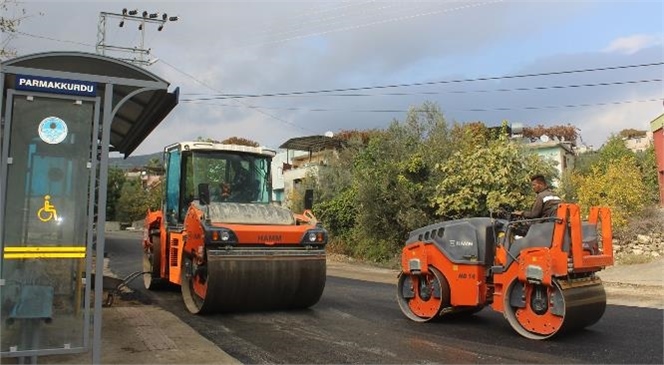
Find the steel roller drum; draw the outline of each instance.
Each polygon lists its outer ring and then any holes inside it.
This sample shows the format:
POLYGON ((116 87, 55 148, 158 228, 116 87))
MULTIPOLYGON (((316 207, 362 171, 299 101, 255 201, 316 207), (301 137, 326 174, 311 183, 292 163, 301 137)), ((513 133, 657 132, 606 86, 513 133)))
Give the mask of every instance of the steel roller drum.
MULTIPOLYGON (((557 334, 587 327, 597 322, 604 314, 606 307, 606 295, 601 281, 597 279, 591 281, 578 283, 570 283, 565 280, 554 280, 553 287, 549 288, 550 294, 548 307, 545 313, 538 314, 528 303, 524 309, 514 305, 510 300, 511 292, 521 284, 515 280, 508 291, 510 295, 506 296, 505 316, 510 324, 518 333, 527 338, 539 340, 549 338, 557 334)), ((526 284, 525 302, 529 302, 532 297, 531 284, 526 284)))
POLYGON ((182 292, 186 307, 193 313, 231 312, 307 308, 318 302, 324 290, 326 278, 326 258, 324 249, 232 249, 230 250, 207 250, 206 275, 186 277, 183 273, 182 292), (206 281, 200 278, 207 277, 206 281))

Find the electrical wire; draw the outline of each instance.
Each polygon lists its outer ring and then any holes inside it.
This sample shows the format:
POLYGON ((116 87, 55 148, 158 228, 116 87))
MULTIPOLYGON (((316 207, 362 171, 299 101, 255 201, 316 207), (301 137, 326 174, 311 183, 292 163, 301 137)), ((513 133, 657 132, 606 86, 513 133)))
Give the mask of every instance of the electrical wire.
POLYGON ((346 31, 353 30, 394 22, 408 20, 423 16, 427 16, 450 12, 503 2, 505 0, 495 0, 487 2, 464 5, 447 9, 425 12, 411 15, 407 15, 356 25, 346 26, 334 29, 298 35, 277 40, 228 47, 223 49, 225 51, 241 48, 283 43, 294 40, 301 39, 335 33, 346 31))
MULTIPOLYGON (((560 85, 525 87, 490 89, 464 90, 435 91, 421 92, 404 92, 384 93, 362 94, 358 93, 344 94, 324 94, 325 97, 365 97, 388 96, 403 96, 426 95, 457 94, 485 93, 498 92, 540 91, 545 90, 576 88, 609 86, 628 85, 657 82, 662 82, 664 79, 645 79, 643 80, 634 80, 580 84, 560 85)), ((214 100, 225 100, 262 97, 249 94, 227 94, 214 100)), ((288 95, 279 97, 320 97, 320 95, 288 95)), ((193 101, 201 99, 185 99, 180 101, 193 101)), ((206 94, 181 94, 192 96, 206 94)))
POLYGON ((59 39, 50 37, 33 34, 23 32, 19 31, 8 32, 13 33, 19 35, 35 38, 64 43, 68 43, 73 44, 87 46, 92 47, 96 47, 96 45, 92 44, 74 41, 68 40, 59 39))
MULTIPOLYGON (((607 102, 559 105, 541 106, 507 107, 489 108, 457 109, 444 109, 449 111, 466 112, 489 112, 502 111, 533 110, 556 109, 603 106, 654 102, 659 102, 664 101, 664 98, 653 98, 655 99, 633 100, 627 100, 607 102)), ((342 112, 365 113, 405 113, 411 111, 415 111, 419 112, 418 108, 404 109, 343 109, 321 108, 305 108, 291 107, 283 108, 263 106, 245 106, 249 108, 288 111, 321 112, 342 112)), ((183 103, 202 104, 226 107, 235 107, 238 105, 218 103, 207 103, 204 101, 182 101, 183 103)))
MULTIPOLYGON (((626 65, 592 68, 534 73, 524 74, 519 74, 473 78, 432 81, 371 86, 367 86, 344 88, 313 90, 285 92, 254 94, 243 94, 245 98, 269 97, 302 95, 323 94, 339 92, 358 91, 385 89, 395 88, 451 84, 485 81, 492 81, 536 77, 561 75, 614 70, 646 67, 659 66, 664 65, 664 62, 652 62, 650 63, 626 65)), ((196 98, 190 100, 214 100, 228 98, 226 94, 219 94, 206 97, 196 98)))
MULTIPOLYGON (((295 123, 271 114, 257 108, 251 105, 244 103, 239 100, 232 100, 236 102, 241 105, 240 106, 254 110, 264 115, 279 121, 286 124, 293 126, 303 131, 316 133, 316 131, 300 126, 295 123)), ((192 80, 214 91, 219 91, 206 83, 191 75, 185 72, 165 61, 164 59, 160 58, 160 62, 168 66, 174 70, 188 77, 192 80)))

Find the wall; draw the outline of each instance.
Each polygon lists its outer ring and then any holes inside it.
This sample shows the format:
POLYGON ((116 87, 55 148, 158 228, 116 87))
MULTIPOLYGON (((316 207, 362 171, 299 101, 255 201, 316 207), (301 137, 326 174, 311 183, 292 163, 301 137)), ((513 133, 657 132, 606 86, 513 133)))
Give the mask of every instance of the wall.
MULTIPOLYGON (((555 162, 555 166, 558 171, 558 176, 562 177, 563 172, 574 167, 574 159, 575 157, 571 150, 569 150, 560 142, 551 141, 549 142, 537 142, 528 144, 527 146, 532 149, 543 158, 551 160, 555 162)), ((557 188, 559 179, 555 179, 550 183, 557 188)))

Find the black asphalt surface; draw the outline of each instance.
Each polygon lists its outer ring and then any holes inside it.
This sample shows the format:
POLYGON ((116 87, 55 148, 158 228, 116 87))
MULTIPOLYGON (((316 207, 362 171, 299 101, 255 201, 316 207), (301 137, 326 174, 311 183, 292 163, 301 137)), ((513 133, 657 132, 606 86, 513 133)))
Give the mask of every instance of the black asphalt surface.
MULTIPOLYGON (((486 308, 470 318, 421 324, 410 321, 400 311, 395 299, 395 285, 390 285, 328 276, 325 292, 319 303, 307 310, 198 316, 190 314, 185 308, 178 289, 155 292, 144 291, 140 277, 131 284, 140 300, 157 305, 171 312, 229 354, 244 363, 318 363, 322 364, 355 363, 361 364, 450 363, 588 363, 664 364, 664 311, 656 309, 609 305, 602 319, 594 325, 583 330, 544 341, 534 341, 523 338, 514 332, 502 315, 486 308)), ((120 277, 141 269, 140 233, 107 233, 106 246, 111 270, 120 277)))

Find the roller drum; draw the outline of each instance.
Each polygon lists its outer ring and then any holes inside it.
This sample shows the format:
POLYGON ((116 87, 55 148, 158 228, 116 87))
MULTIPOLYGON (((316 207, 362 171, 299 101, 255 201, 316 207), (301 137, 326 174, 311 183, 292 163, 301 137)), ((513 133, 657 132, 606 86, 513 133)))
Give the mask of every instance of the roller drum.
POLYGON ((562 290, 565 304, 565 317, 563 322, 563 326, 558 332, 562 332, 580 329, 590 326, 598 322, 604 314, 606 307, 606 294, 603 286, 600 282, 591 285, 567 288, 562 290))
POLYGON ((326 260, 324 250, 284 249, 267 250, 263 249, 233 249, 229 250, 209 250, 205 253, 207 258, 205 267, 192 267, 192 263, 185 262, 183 266, 182 294, 188 309, 193 313, 252 311, 307 308, 318 302, 324 290, 326 278, 326 260))
POLYGON ((553 286, 547 287, 530 283, 522 283, 516 280, 510 284, 505 301, 505 316, 512 327, 521 335, 531 339, 542 340, 564 332, 580 329, 595 324, 604 314, 606 307, 606 295, 602 283, 598 278, 572 283, 567 281, 554 279, 553 286))

